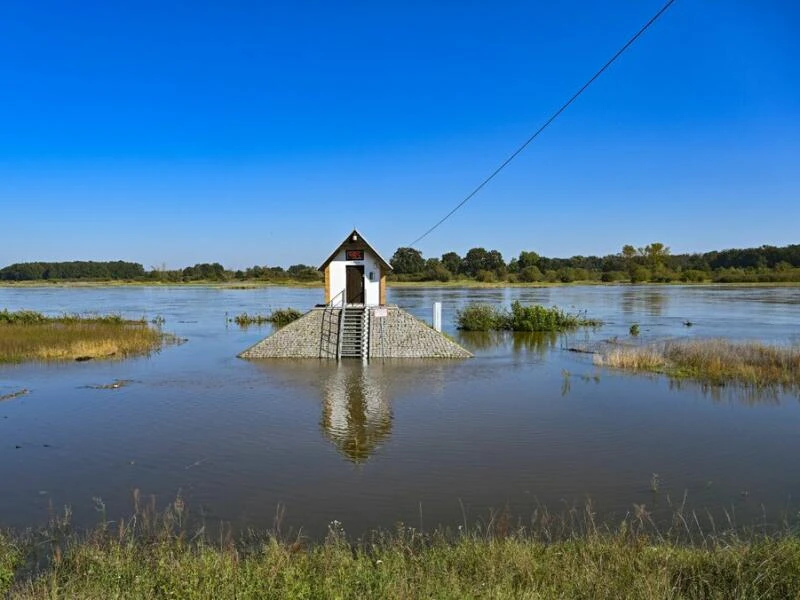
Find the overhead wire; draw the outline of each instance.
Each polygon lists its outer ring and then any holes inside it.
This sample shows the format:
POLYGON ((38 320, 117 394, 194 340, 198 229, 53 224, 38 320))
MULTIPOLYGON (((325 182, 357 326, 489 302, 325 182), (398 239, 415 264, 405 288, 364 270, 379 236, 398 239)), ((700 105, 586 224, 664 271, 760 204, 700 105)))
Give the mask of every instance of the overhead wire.
POLYGON ((654 23, 668 10, 675 0, 668 0, 655 15, 654 15, 574 94, 556 111, 521 145, 508 157, 487 177, 450 211, 420 236, 410 243, 408 247, 413 247, 435 230, 477 194, 520 154, 554 121, 597 79, 654 23))

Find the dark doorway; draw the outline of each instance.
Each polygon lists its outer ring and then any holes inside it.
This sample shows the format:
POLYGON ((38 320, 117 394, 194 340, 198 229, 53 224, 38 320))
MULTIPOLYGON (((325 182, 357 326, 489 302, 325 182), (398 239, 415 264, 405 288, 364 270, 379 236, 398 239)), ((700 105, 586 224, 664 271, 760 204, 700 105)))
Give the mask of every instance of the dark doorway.
POLYGON ((364 304, 365 300, 364 277, 364 266, 346 266, 346 296, 348 304, 364 304))

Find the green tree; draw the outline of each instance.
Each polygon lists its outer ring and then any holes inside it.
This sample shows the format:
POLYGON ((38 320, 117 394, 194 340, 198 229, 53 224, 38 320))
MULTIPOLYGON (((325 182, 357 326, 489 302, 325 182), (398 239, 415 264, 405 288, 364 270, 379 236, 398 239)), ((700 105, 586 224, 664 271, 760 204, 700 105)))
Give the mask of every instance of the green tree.
POLYGON ((441 260, 442 265, 452 274, 454 275, 458 274, 461 264, 462 258, 455 252, 449 252, 442 255, 441 260))
POLYGON ((670 255, 670 248, 659 242, 654 242, 644 247, 642 253, 651 269, 655 269, 664 263, 665 259, 670 255))
POLYGON ((540 257, 536 252, 528 251, 521 251, 519 256, 518 261, 519 270, 521 271, 528 267, 539 267, 539 263, 540 257))
POLYGON ((420 251, 409 247, 402 247, 397 249, 390 262, 396 274, 417 274, 423 271, 425 267, 425 261, 420 251))

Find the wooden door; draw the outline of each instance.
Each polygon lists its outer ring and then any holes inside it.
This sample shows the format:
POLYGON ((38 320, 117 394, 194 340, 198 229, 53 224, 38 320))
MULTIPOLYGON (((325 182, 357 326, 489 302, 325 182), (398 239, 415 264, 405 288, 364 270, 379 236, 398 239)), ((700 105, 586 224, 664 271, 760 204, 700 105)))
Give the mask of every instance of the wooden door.
POLYGON ((365 300, 364 277, 364 266, 354 266, 348 265, 346 268, 346 300, 348 304, 364 304, 365 300))

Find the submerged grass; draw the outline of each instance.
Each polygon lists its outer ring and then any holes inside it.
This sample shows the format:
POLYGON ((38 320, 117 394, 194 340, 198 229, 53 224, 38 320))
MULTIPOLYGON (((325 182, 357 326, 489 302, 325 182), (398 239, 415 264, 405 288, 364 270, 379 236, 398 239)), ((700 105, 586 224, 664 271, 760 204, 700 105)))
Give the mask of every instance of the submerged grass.
POLYGON ((28 361, 48 361, 85 360, 103 358, 121 358, 149 353, 159 348, 170 338, 144 320, 126 320, 118 315, 92 316, 65 315, 58 317, 49 317, 33 311, 10 312, 5 310, 0 312, 0 363, 12 363, 28 361))
POLYGON ((228 531, 212 542, 203 528, 191 532, 186 525, 186 507, 180 497, 164 513, 140 512, 127 521, 101 523, 95 530, 81 535, 72 534, 67 520, 57 520, 47 530, 25 535, 0 535, 0 594, 22 599, 69 598, 452 598, 719 599, 786 599, 800 596, 800 539, 789 527, 772 534, 737 531, 702 531, 699 516, 676 507, 672 527, 658 532, 644 507, 634 505, 634 512, 613 528, 596 525, 591 506, 560 515, 538 512, 527 525, 513 525, 505 514, 493 515, 489 521, 468 530, 424 532, 398 524, 392 532, 378 531, 356 541, 348 537, 339 522, 331 522, 326 539, 315 543, 301 538, 286 539, 275 532, 233 538, 228 531))
POLYGON ((251 325, 262 325, 268 323, 274 324, 278 327, 282 327, 296 320, 302 316, 301 312, 292 308, 274 310, 268 315, 264 315, 243 313, 236 316, 229 320, 244 328, 251 325))
POLYGON ((469 305, 455 314, 458 328, 465 331, 499 331, 504 330, 522 332, 559 332, 586 326, 591 327, 598 326, 602 324, 599 320, 590 319, 583 313, 570 314, 557 307, 547 307, 540 305, 523 305, 518 301, 514 301, 509 310, 492 305, 479 303, 469 305))
POLYGON ((722 339, 670 341, 644 347, 619 347, 594 357, 597 364, 622 369, 664 373, 677 378, 689 378, 713 385, 723 385, 731 383, 754 387, 780 386, 796 390, 800 389, 800 348, 771 346, 756 342, 735 342, 722 339))

